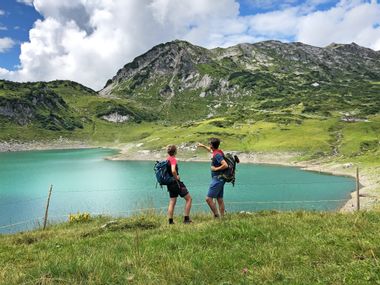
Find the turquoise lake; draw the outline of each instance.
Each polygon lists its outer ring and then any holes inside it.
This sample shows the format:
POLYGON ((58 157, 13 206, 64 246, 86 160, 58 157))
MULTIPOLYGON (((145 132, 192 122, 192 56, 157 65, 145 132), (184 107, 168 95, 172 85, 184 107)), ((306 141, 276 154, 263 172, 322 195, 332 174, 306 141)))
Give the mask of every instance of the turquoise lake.
MULTIPOLYGON (((0 153, 0 233, 8 233, 30 229, 41 224, 44 214, 49 187, 52 183, 53 187, 49 211, 49 222, 66 221, 68 214, 85 211, 94 215, 103 214, 118 216, 127 216, 148 208, 152 208, 165 213, 168 201, 168 194, 166 190, 156 186, 153 170, 154 161, 111 161, 103 159, 117 152, 107 149, 86 149, 84 150, 65 150, 0 153)), ((266 165, 238 164, 237 185, 226 184, 225 191, 226 210, 231 212, 242 211, 307 209, 308 210, 335 210, 345 204, 355 187, 355 182, 353 178, 334 176, 304 171, 297 168, 266 165)), ((210 180, 209 162, 183 162, 179 161, 181 178, 187 186, 193 198, 193 211, 209 211, 204 201, 210 180)), ((176 215, 182 215, 184 201, 179 198, 176 208, 176 215)))

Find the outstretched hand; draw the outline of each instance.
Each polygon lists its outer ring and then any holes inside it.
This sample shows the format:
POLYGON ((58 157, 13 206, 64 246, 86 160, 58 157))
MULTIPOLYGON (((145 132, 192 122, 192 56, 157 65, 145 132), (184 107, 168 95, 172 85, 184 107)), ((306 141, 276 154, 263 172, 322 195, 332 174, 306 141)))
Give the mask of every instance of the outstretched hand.
POLYGON ((211 148, 201 143, 198 143, 197 145, 198 149, 200 147, 206 149, 207 151, 211 151, 211 148))

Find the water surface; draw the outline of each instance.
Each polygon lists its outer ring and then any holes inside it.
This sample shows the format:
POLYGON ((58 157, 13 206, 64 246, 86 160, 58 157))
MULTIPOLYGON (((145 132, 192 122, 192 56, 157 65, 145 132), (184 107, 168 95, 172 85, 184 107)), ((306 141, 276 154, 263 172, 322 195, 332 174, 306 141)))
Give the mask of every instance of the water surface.
MULTIPOLYGON (((168 201, 168 194, 166 190, 156 186, 153 171, 154 162, 142 161, 110 161, 103 158, 117 153, 113 150, 105 149, 84 149, 80 150, 64 150, 0 153, 0 233, 5 233, 29 229, 41 222, 44 215, 49 185, 53 185, 49 214, 49 221, 58 221, 67 220, 68 213, 85 212, 125 216, 146 208, 155 208, 165 213, 168 201), (3 226, 26 221, 30 222, 8 227, 3 226)), ((238 164, 237 181, 235 188, 226 183, 225 198, 227 211, 254 211, 267 209, 286 210, 297 209, 320 210, 334 210, 342 206, 349 197, 355 186, 354 179, 303 171, 297 168, 265 165, 238 164)), ((207 211, 208 209, 204 201, 210 180, 209 163, 189 162, 180 162, 180 175, 193 197, 194 211, 207 211)), ((177 215, 181 213, 184 204, 182 198, 176 205, 177 215)))

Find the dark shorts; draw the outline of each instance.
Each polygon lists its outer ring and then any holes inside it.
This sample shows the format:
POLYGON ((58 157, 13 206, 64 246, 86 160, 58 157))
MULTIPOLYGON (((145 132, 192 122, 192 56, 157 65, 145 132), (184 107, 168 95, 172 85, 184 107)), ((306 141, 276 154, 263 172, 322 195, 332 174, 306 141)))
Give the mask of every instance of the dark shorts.
POLYGON ((219 177, 212 177, 212 180, 210 184, 207 196, 213 198, 223 198, 224 192, 224 187, 225 181, 222 179, 217 178, 219 177))
POLYGON ((170 198, 177 198, 178 196, 178 195, 183 198, 184 197, 189 193, 186 187, 183 182, 174 182, 173 184, 167 185, 167 187, 169 194, 170 198))

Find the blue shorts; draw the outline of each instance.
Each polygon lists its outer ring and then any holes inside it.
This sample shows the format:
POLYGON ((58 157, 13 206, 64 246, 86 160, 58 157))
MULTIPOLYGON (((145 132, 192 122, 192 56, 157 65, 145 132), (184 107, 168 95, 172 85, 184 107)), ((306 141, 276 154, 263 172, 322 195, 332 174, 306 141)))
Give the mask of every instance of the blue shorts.
POLYGON ((212 177, 212 180, 210 185, 209 188, 207 196, 213 198, 223 198, 224 191, 224 187, 225 181, 222 179, 217 178, 219 177, 212 177))

